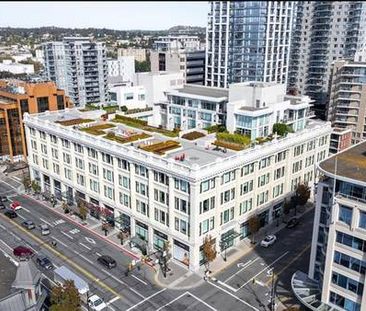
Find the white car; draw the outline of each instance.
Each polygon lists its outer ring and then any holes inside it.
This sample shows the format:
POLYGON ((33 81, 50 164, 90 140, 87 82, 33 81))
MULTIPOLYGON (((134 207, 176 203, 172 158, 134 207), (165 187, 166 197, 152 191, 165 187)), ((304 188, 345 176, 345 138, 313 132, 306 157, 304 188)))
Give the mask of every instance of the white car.
POLYGON ((88 303, 89 307, 93 310, 100 311, 107 307, 106 303, 97 295, 96 296, 95 294, 90 297, 89 296, 88 303))
POLYGON ((275 235, 268 235, 261 241, 260 245, 263 247, 268 247, 273 244, 274 244, 277 239, 275 235))

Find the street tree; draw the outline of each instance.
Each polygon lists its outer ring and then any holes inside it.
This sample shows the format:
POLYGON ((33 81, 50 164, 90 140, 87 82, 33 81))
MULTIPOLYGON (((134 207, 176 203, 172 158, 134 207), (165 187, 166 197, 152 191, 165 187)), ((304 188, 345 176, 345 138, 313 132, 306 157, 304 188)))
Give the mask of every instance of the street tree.
POLYGON ((25 174, 23 171, 22 181, 24 188, 26 192, 31 188, 31 180, 29 174, 25 174))
POLYGON ((212 261, 216 258, 216 252, 215 243, 211 236, 212 235, 206 235, 204 239, 202 249, 203 247, 203 255, 204 257, 206 270, 209 271, 209 266, 212 261))
POLYGON ((39 194, 41 192, 41 188, 38 182, 34 180, 31 183, 31 187, 33 191, 35 194, 39 194))
POLYGON ((303 206, 306 204, 310 197, 310 189, 308 185, 304 184, 299 184, 296 188, 294 196, 291 198, 293 205, 293 206, 295 209, 295 216, 297 213, 297 207, 298 205, 303 206))
POLYGON ((63 285, 56 286, 52 288, 51 297, 51 304, 50 311, 81 311, 81 301, 79 293, 75 286, 74 281, 70 280, 66 280, 63 285))
POLYGON ((66 214, 70 212, 69 207, 67 203, 68 202, 63 201, 61 206, 64 211, 65 215, 66 214))
POLYGON ((78 203, 79 212, 80 218, 84 221, 85 221, 87 217, 88 211, 87 207, 86 207, 84 202, 80 200, 78 203))
POLYGON ((255 244, 255 233, 257 233, 260 228, 260 221, 258 216, 256 215, 254 215, 249 219, 248 223, 250 232, 252 235, 252 243, 255 244))

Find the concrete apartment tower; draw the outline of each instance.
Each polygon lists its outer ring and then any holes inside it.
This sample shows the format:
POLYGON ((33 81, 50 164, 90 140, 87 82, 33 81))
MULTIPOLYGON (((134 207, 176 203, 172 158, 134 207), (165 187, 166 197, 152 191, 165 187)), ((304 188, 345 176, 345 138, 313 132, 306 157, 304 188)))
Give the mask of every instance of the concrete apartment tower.
POLYGON ((314 109, 318 117, 326 119, 326 106, 329 100, 329 82, 331 73, 332 63, 340 59, 353 59, 357 50, 362 49, 365 39, 366 19, 365 21, 366 7, 366 3, 361 1, 299 1, 296 6, 294 28, 292 36, 291 59, 288 83, 289 88, 294 88, 301 94, 309 95, 314 101, 314 109))
POLYGON ((45 70, 48 78, 56 82, 59 88, 65 89, 75 106, 83 106, 94 103, 103 103, 107 101, 107 76, 108 72, 105 43, 92 41, 90 38, 80 37, 65 37, 62 42, 53 42, 43 44, 44 55, 45 59, 45 70))
POLYGON ((226 87, 233 82, 257 81, 283 83, 287 82, 292 24, 295 2, 291 1, 211 1, 208 17, 208 23, 206 37, 206 76, 205 80, 207 86, 226 87))

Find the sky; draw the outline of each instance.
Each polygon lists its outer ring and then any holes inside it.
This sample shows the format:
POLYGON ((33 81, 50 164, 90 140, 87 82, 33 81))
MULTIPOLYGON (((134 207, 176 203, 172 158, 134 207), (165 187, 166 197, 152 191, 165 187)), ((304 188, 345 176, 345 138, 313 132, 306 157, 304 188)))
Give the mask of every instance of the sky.
POLYGON ((101 1, 68 1, 33 1, 21 2, 0 1, 0 27, 24 27, 29 28, 33 27, 50 26, 77 28, 86 28, 90 27, 99 28, 106 28, 120 30, 138 29, 147 30, 163 30, 176 25, 197 26, 205 27, 207 22, 208 5, 208 1, 178 1, 174 2, 144 1, 125 1, 121 2, 101 1))

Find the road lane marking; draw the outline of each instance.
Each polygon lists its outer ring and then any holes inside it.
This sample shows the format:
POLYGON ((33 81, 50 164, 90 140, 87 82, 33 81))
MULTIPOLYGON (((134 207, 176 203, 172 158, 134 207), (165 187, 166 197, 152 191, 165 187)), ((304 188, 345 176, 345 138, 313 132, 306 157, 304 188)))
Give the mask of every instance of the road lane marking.
POLYGON ((100 253, 96 252, 96 255, 100 257, 102 256, 100 253))
POLYGON ((68 248, 70 247, 63 242, 57 238, 52 236, 51 238, 55 240, 62 245, 67 248, 68 248))
POLYGON ((184 293, 172 300, 166 304, 155 310, 158 311, 159 311, 164 308, 168 306, 181 298, 187 295, 187 292, 184 293))
POLYGON ((249 280, 242 285, 242 286, 237 289, 237 291, 244 287, 245 286, 249 283, 253 281, 252 280, 262 273, 266 270, 267 270, 272 266, 278 261, 288 254, 290 252, 288 251, 287 251, 279 257, 270 264, 264 268, 249 280))
POLYGON ((8 186, 16 191, 17 191, 17 188, 6 182, 2 180, 0 180, 0 182, 5 184, 8 185, 8 186))
POLYGON ((210 305, 201 299, 196 296, 190 292, 186 292, 187 294, 193 297, 197 300, 201 302, 201 303, 205 305, 209 308, 214 311, 216 311, 218 310, 214 308, 210 305))
POLYGON ((1 242, 12 251, 13 251, 13 248, 11 247, 1 239, 0 240, 1 242))
POLYGON ((30 210, 26 209, 28 208, 22 207, 23 210, 28 213, 31 213, 30 210))
POLYGON ((79 244, 89 250, 91 250, 91 248, 80 242, 79 243, 79 244))
POLYGON ((163 289, 155 293, 139 302, 126 310, 127 311, 133 310, 134 309, 138 306, 152 298, 166 290, 166 288, 163 288, 163 289))
POLYGON ((69 233, 74 234, 81 232, 80 231, 80 230, 76 228, 71 230, 70 229, 69 233))
POLYGON ((17 216, 24 220, 27 219, 21 215, 18 213, 17 212, 17 216))
POLYGON ((12 178, 18 180, 16 181, 21 181, 21 179, 19 178, 20 177, 14 176, 10 178, 12 178))
POLYGON ((224 282, 225 283, 235 276, 239 273, 243 271, 245 269, 254 263, 260 258, 258 257, 253 261, 251 260, 246 263, 242 268, 243 269, 241 269, 231 276, 227 278, 224 282))
MULTIPOLYGON (((299 259, 311 246, 311 244, 309 244, 295 257, 285 266, 277 273, 275 273, 275 279, 284 271, 293 263, 299 259)), ((268 286, 272 281, 271 279, 264 284, 268 286)))
POLYGON ((78 255, 85 260, 91 264, 94 264, 91 260, 87 258, 83 255, 78 253, 79 252, 74 251, 74 253, 78 255))
POLYGON ((115 296, 117 297, 115 297, 107 302, 106 304, 108 305, 111 304, 121 298, 119 297, 115 296))
POLYGON ((4 226, 0 224, 0 228, 4 229, 2 230, 7 230, 5 226, 4 228, 4 226))
POLYGON ((72 240, 75 239, 73 237, 62 231, 60 232, 72 240))
POLYGON ((149 285, 148 284, 136 276, 132 274, 130 275, 137 280, 145 285, 149 285))
POLYGON ((218 279, 218 283, 223 286, 227 287, 229 289, 234 292, 238 292, 236 291, 238 290, 229 285, 219 280, 218 279))
POLYGON ((127 287, 137 295, 142 298, 145 299, 145 296, 144 296, 137 291, 131 287, 126 283, 122 281, 106 270, 104 269, 101 270, 104 272, 112 278, 121 284, 126 286, 127 287))
POLYGON ((95 240, 89 237, 85 237, 86 240, 90 243, 95 245, 96 244, 95 240))
POLYGON ((237 300, 241 302, 247 306, 251 308, 256 311, 260 311, 260 310, 253 306, 248 303, 235 295, 225 289, 220 287, 220 286, 217 285, 212 282, 208 281, 208 283, 220 290, 231 296, 237 300))
POLYGON ((17 241, 21 241, 22 239, 15 234, 13 232, 9 231, 9 234, 13 236, 17 241))
MULTIPOLYGON (((93 274, 74 262, 73 260, 64 255, 59 251, 55 249, 51 246, 46 243, 41 239, 32 233, 28 231, 20 225, 13 220, 10 220, 11 223, 21 231, 26 234, 30 237, 35 241, 42 245, 50 251, 62 259, 81 273, 94 283, 96 283, 101 287, 105 289, 114 295, 119 297, 122 299, 123 296, 121 295, 112 288, 103 282, 96 278, 93 274)), ((0 218, 6 219, 4 215, 0 214, 0 218)))
POLYGON ((50 227, 54 227, 52 224, 42 218, 39 218, 40 220, 50 226, 50 227))

